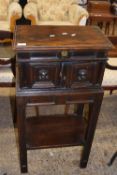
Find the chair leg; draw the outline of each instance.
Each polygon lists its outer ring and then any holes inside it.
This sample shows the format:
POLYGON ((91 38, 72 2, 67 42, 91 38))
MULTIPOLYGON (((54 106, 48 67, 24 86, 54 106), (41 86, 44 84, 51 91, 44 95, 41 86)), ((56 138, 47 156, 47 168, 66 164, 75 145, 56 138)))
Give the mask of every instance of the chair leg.
POLYGON ((117 150, 113 155, 111 159, 108 164, 108 166, 111 166, 112 165, 114 161, 117 156, 117 150))

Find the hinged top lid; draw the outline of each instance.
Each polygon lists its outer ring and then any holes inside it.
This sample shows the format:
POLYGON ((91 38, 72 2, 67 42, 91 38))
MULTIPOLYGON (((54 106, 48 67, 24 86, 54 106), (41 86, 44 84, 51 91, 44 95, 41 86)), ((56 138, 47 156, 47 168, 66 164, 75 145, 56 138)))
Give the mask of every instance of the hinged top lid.
POLYGON ((62 50, 66 49, 83 50, 105 50, 112 49, 113 45, 111 43, 101 31, 98 27, 86 26, 41 26, 31 25, 33 26, 25 25, 19 26, 21 25, 17 26, 14 35, 13 48, 18 51, 35 51, 54 50, 62 50))

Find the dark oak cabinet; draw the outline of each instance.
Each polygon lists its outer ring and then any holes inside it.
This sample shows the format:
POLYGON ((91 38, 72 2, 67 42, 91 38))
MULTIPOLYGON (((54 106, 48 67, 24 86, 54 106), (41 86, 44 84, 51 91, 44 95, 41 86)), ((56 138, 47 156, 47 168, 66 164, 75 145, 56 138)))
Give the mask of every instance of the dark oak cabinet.
POLYGON ((27 150, 41 148, 42 148, 83 145, 83 150, 80 165, 83 169, 87 164, 90 152, 97 121, 103 96, 103 90, 101 86, 107 58, 107 51, 112 48, 112 46, 108 39, 105 37, 97 27, 83 27, 73 26, 69 27, 63 26, 17 26, 14 37, 13 45, 16 52, 17 67, 16 82, 17 117, 18 122, 20 157, 21 169, 22 172, 27 172, 27 150), (48 115, 46 116, 26 117, 26 108, 29 106, 47 106, 56 105, 64 105, 68 107, 75 104, 76 108, 71 113, 67 112, 61 114, 48 115), (87 113, 87 120, 84 116, 84 107, 86 104, 90 107, 87 113))

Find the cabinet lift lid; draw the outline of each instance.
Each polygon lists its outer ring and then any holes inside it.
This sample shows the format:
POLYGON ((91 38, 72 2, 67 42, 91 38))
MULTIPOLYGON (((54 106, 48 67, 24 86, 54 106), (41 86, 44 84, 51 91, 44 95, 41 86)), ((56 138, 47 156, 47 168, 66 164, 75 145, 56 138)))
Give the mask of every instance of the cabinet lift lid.
POLYGON ((98 27, 94 26, 51 26, 23 25, 17 25, 15 31, 14 30, 13 48, 17 51, 32 51, 61 50, 69 49, 78 50, 109 50, 113 48, 112 44, 109 40, 101 31, 98 27))

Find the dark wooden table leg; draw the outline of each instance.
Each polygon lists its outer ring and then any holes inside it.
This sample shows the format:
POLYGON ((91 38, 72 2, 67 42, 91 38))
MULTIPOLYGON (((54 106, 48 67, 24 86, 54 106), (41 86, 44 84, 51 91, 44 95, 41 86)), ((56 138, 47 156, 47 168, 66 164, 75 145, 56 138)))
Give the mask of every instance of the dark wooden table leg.
POLYGON ((16 97, 17 107, 17 117, 18 125, 19 139, 19 143, 20 157, 20 161, 21 171, 22 173, 26 173, 27 171, 27 153, 26 144, 26 140, 25 135, 26 137, 25 128, 25 117, 26 119, 25 112, 25 106, 26 108, 25 99, 22 97, 16 97))
MULTIPOLYGON (((13 121, 14 125, 17 124, 17 117, 16 113, 17 109, 16 104, 16 94, 15 96, 12 101, 13 101, 13 105, 14 107, 12 111, 13 117, 13 121)), ((15 79, 16 79, 16 57, 15 55, 12 59, 11 57, 11 69, 15 79)), ((17 82, 14 82, 14 87, 16 83, 17 82)), ((14 81, 15 81, 15 80, 14 79, 14 81)))
POLYGON ((90 104, 91 110, 89 121, 89 124, 87 129, 86 142, 84 146, 84 147, 81 160, 80 165, 81 168, 86 168, 88 161, 88 159, 89 157, 92 144, 95 131, 98 117, 100 110, 101 105, 103 96, 103 92, 99 93, 101 94, 97 94, 94 100, 94 104, 93 102, 91 106, 90 104))

